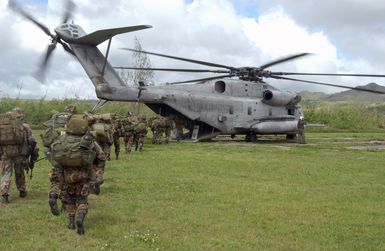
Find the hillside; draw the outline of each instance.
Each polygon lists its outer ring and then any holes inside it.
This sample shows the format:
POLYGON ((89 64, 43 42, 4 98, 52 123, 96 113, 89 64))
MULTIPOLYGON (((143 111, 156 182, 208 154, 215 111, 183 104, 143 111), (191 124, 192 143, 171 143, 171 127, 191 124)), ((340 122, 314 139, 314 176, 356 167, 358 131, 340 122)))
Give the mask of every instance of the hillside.
MULTIPOLYGON (((378 94, 360 91, 352 90, 343 91, 329 95, 325 93, 319 92, 314 92, 304 91, 300 93, 303 101, 334 101, 332 102, 339 101, 356 101, 363 102, 380 103, 385 102, 385 95, 378 94)), ((359 86, 357 87, 373 90, 385 92, 385 87, 374 83, 370 83, 363 86, 359 86)))

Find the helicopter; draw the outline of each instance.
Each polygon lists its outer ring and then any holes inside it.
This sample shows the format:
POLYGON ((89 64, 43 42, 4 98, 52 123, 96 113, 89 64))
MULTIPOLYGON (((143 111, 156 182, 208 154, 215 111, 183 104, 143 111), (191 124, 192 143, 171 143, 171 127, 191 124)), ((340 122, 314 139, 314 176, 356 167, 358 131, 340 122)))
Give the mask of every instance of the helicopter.
POLYGON ((374 93, 385 94, 384 92, 357 87, 350 87, 342 85, 312 81, 288 77, 297 75, 308 76, 344 76, 367 77, 385 77, 385 75, 367 74, 339 74, 317 73, 279 72, 268 71, 269 67, 307 56, 310 53, 300 53, 284 57, 264 64, 257 67, 237 67, 139 50, 122 48, 126 50, 183 61, 210 67, 216 67, 218 69, 186 69, 113 67, 108 61, 108 57, 112 38, 116 35, 151 28, 151 25, 140 25, 100 30, 87 34, 79 25, 69 22, 74 6, 73 1, 68 1, 61 23, 52 35, 49 29, 38 21, 14 2, 9 2, 9 7, 36 25, 50 37, 52 42, 49 46, 38 71, 37 78, 42 79, 46 71, 49 60, 58 42, 65 50, 79 61, 94 86, 96 94, 99 100, 92 110, 100 109, 107 101, 115 101, 138 102, 143 103, 156 113, 162 116, 171 116, 176 120, 183 121, 183 126, 189 130, 185 140, 196 141, 213 138, 220 134, 225 134, 233 136, 240 134, 245 135, 245 141, 256 141, 258 135, 273 134, 283 134, 289 139, 294 139, 299 132, 299 123, 305 119, 300 105, 301 96, 295 93, 280 90, 267 83, 264 79, 273 78, 343 88, 374 93), (146 70, 182 72, 202 72, 220 74, 216 76, 175 82, 164 85, 147 86, 143 81, 136 86, 130 86, 123 81, 118 74, 117 69, 146 70), (96 46, 108 39, 108 45, 104 56, 96 46))

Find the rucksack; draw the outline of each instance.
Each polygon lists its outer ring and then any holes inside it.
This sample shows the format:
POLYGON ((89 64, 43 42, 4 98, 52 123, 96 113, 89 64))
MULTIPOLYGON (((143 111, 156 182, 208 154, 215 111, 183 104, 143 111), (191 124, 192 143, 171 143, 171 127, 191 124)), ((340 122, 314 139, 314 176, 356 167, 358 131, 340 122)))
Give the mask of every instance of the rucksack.
POLYGON ((60 136, 60 132, 55 128, 53 127, 49 127, 44 130, 43 131, 40 135, 44 146, 46 147, 50 147, 50 145, 60 136))
POLYGON ((12 111, 13 112, 9 112, 1 114, 0 115, 0 145, 21 145, 24 143, 26 136, 25 131, 23 125, 23 117, 16 112, 12 111))
POLYGON ((65 168, 79 168, 90 169, 92 165, 96 155, 95 151, 91 149, 93 141, 84 137, 73 135, 69 135, 66 134, 59 136, 59 138, 52 143, 50 151, 48 155, 48 160, 55 166, 65 168))
POLYGON ((94 123, 91 127, 96 137, 96 141, 98 142, 105 143, 112 143, 112 127, 110 124, 102 123, 94 123))
POLYGON ((135 130, 136 133, 140 133, 145 134, 147 133, 147 124, 143 122, 139 122, 136 127, 135 130))
POLYGON ((71 113, 63 112, 55 114, 49 120, 43 123, 43 126, 47 129, 44 129, 40 135, 41 138, 44 146, 49 148, 51 144, 59 137, 61 133, 59 132, 64 131, 65 125, 72 115, 71 113))

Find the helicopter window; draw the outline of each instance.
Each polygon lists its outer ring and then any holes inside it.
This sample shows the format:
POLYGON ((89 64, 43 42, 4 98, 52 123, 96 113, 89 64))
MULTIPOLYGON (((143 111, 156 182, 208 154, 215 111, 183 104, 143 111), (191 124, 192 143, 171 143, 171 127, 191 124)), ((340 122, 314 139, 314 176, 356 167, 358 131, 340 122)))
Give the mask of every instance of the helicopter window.
POLYGON ((225 82, 221 81, 217 81, 216 83, 215 81, 215 85, 214 87, 216 92, 220 93, 224 93, 226 89, 226 85, 225 82))
POLYGON ((231 106, 229 108, 229 114, 234 114, 234 108, 235 107, 231 106))
POLYGON ((70 23, 70 27, 76 29, 78 28, 74 25, 71 25, 70 23))
POLYGON ((288 115, 294 115, 294 109, 288 109, 288 115))
POLYGON ((73 35, 74 38, 78 38, 79 36, 76 34, 73 35))
POLYGON ((252 107, 248 107, 248 112, 247 110, 248 115, 252 115, 252 107))
POLYGON ((66 24, 64 24, 60 27, 63 28, 68 28, 68 25, 66 24))

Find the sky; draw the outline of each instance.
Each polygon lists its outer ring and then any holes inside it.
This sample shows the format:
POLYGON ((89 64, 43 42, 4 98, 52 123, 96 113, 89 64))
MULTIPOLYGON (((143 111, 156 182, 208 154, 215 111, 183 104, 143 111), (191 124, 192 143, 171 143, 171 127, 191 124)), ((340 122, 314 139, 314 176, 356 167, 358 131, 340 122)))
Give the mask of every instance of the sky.
MULTIPOLYGON (((109 62, 115 66, 133 66, 132 53, 119 49, 123 47, 133 48, 135 37, 139 40, 143 48, 148 51, 200 60, 237 67, 244 66, 258 66, 281 57, 306 51, 313 55, 274 66, 268 70, 276 71, 334 73, 361 73, 384 74, 385 56, 385 2, 381 0, 238 0, 114 0, 75 0, 76 9, 72 20, 88 33, 101 29, 143 24, 152 25, 153 28, 113 37, 109 58, 109 62)), ((67 53, 58 45, 52 56, 45 83, 40 83, 33 77, 51 40, 46 34, 29 22, 7 8, 8 0, 0 0, 0 33, 4 34, 0 40, 0 97, 21 98, 86 98, 96 98, 93 85, 76 59, 67 53)), ((60 24, 65 6, 65 0, 19 0, 18 4, 52 31, 60 24)), ((319 91, 330 93, 342 91, 341 89, 281 80, 266 79, 267 82, 280 89, 297 92, 302 90, 319 91)), ((306 79, 350 86, 365 85, 371 81, 385 86, 385 80, 381 78, 323 77, 302 77, 306 79)), ((161 83, 205 77, 211 75, 156 72, 155 83, 161 83)), ((201 66, 169 59, 149 56, 153 67, 194 68, 208 68, 201 66)), ((98 46, 101 51, 105 52, 107 42, 98 46)))

